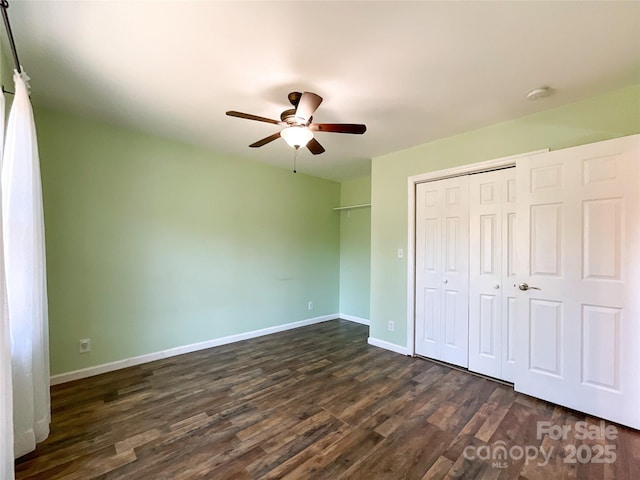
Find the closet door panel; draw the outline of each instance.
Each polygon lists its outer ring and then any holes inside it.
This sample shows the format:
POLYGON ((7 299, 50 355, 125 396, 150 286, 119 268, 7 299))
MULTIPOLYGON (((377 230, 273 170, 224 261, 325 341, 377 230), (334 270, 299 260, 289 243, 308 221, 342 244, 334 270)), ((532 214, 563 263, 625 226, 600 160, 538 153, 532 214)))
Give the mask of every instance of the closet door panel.
POLYGON ((501 207, 503 184, 502 170, 470 176, 470 280, 469 293, 470 297, 469 312, 469 370, 500 378, 502 374, 501 362, 502 350, 502 338, 501 315, 502 305, 500 292, 502 263, 501 252, 501 236, 502 226, 501 207))
POLYGON ((515 354, 516 350, 515 339, 516 317, 515 302, 517 289, 516 284, 516 252, 517 248, 516 241, 517 226, 516 209, 516 168, 511 168, 503 171, 503 182, 504 186, 502 200, 502 230, 501 234, 502 256, 501 313, 502 317, 501 325, 502 335, 502 379, 511 382, 515 381, 515 354))
POLYGON ((440 316, 441 308, 441 272, 443 267, 441 238, 442 232, 441 212, 443 207, 443 186, 433 182, 418 185, 416 193, 416 328, 415 345, 416 353, 431 358, 440 358, 441 338, 442 337, 440 316))
POLYGON ((420 184, 416 188, 416 353, 421 355, 466 367, 468 360, 468 177, 460 177, 420 184))
POLYGON ((441 279, 443 298, 442 329, 444 333, 440 360, 464 367, 468 366, 468 299, 469 237, 468 196, 469 180, 468 175, 444 180, 444 206, 441 216, 443 227, 442 241, 445 266, 441 279))
POLYGON ((522 158, 518 162, 518 259, 519 263, 517 283, 524 286, 516 295, 518 318, 516 326, 517 351, 515 387, 517 391, 636 428, 640 428, 640 383, 637 378, 640 361, 640 297, 637 290, 640 277, 640 164, 640 136, 636 135, 522 158))
POLYGON ((512 379, 513 351, 513 303, 514 299, 513 286, 509 283, 515 273, 515 257, 513 240, 515 233, 515 168, 495 171, 470 176, 470 271, 469 350, 469 366, 470 370, 501 379, 512 379))

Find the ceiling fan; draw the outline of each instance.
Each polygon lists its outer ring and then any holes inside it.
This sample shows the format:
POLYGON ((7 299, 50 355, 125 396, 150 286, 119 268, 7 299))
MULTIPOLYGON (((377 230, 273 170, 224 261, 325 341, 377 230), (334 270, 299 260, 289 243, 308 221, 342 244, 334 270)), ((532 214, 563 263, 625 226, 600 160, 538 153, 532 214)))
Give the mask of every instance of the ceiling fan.
POLYGON ((312 154, 317 155, 326 151, 314 137, 313 132, 321 132, 363 134, 366 130, 366 124, 339 124, 313 123, 313 115, 323 100, 319 95, 311 92, 292 92, 288 94, 288 99, 294 108, 283 111, 280 116, 281 121, 235 111, 227 111, 225 115, 274 124, 285 127, 281 130, 248 146, 255 148, 260 147, 281 137, 292 147, 296 149, 306 146, 312 154))

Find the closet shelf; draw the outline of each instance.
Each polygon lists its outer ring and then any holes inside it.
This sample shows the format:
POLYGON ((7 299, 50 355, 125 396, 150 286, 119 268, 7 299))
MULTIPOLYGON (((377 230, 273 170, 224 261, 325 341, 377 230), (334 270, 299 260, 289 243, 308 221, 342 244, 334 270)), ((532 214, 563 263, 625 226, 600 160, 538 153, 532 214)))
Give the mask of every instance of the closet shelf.
POLYGON ((334 211, 349 210, 353 209, 370 207, 372 205, 369 203, 365 204, 361 204, 344 206, 342 206, 333 208, 334 211))

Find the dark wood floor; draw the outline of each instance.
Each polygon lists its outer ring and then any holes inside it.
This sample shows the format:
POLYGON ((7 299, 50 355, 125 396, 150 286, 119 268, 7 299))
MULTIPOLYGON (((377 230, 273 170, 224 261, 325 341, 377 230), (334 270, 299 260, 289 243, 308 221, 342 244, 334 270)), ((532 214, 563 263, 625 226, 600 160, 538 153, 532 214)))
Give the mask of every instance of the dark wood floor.
POLYGON ((150 363, 54 387, 52 391, 53 418, 50 438, 16 463, 17 479, 230 479, 347 479, 380 480, 461 478, 472 479, 640 479, 640 432, 617 426, 617 440, 576 440, 571 432, 567 440, 537 439, 536 421, 572 428, 581 420, 595 426, 600 421, 514 392, 512 388, 424 360, 406 357, 367 345, 367 327, 344 321, 330 322, 150 363), (545 467, 541 455, 528 463, 519 453, 541 451, 554 453, 545 467), (607 445, 613 445, 616 458, 613 463, 596 463, 607 445), (499 452, 500 444, 510 452, 504 461, 481 459, 499 452))

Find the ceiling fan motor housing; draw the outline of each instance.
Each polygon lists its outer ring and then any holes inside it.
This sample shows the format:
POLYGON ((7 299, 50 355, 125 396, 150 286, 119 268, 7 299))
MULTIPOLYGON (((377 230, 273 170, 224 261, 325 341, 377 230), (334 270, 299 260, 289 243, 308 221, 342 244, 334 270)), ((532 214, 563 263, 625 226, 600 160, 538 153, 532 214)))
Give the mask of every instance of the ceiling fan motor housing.
POLYGON ((306 126, 310 124, 313 118, 314 117, 310 117, 308 121, 302 118, 296 116, 296 109, 288 109, 283 111, 280 116, 281 120, 289 125, 294 126, 306 126))

